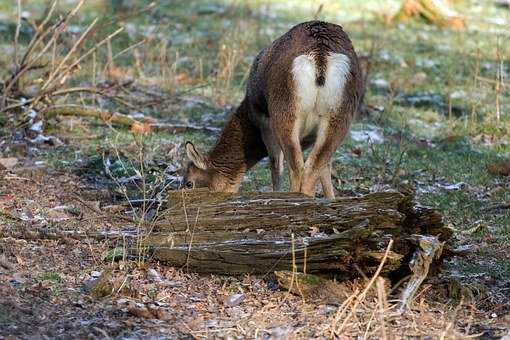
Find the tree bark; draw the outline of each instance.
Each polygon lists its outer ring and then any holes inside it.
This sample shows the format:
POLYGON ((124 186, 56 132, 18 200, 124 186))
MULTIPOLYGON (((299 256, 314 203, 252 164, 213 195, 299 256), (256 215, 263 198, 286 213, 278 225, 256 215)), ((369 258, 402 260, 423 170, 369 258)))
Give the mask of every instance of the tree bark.
POLYGON ((207 190, 173 191, 169 196, 168 207, 145 240, 145 245, 151 248, 156 259, 177 267, 185 267, 198 272, 234 274, 245 273, 266 273, 278 270, 294 270, 306 272, 316 272, 333 271, 348 274, 357 273, 360 267, 367 275, 376 269, 390 239, 395 241, 383 272, 387 273, 399 271, 408 266, 407 262, 416 248, 413 238, 415 234, 438 236, 442 242, 451 238, 451 230, 444 226, 441 215, 437 211, 413 204, 413 197, 397 192, 382 192, 369 194, 361 197, 344 197, 331 201, 311 198, 295 193, 211 193, 207 190))

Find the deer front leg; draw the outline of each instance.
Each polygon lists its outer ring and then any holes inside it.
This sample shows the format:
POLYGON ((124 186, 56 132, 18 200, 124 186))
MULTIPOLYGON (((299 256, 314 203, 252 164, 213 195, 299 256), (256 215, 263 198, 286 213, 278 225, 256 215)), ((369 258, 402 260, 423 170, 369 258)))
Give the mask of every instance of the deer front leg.
POLYGON ((350 124, 350 119, 342 117, 333 117, 320 123, 316 141, 305 163, 301 182, 300 191, 309 196, 315 197, 315 189, 317 182, 320 178, 323 185, 324 193, 327 198, 334 198, 334 194, 331 179, 329 164, 334 153, 347 134, 350 124))
POLYGON ((276 154, 272 156, 270 156, 270 162, 272 181, 273 191, 281 191, 281 184, 284 165, 284 156, 282 151, 281 149, 275 152, 276 154))
POLYGON ((270 129, 262 129, 262 138, 266 147, 269 156, 272 184, 273 191, 281 191, 281 180, 283 172, 283 166, 284 156, 281 148, 276 138, 270 129))

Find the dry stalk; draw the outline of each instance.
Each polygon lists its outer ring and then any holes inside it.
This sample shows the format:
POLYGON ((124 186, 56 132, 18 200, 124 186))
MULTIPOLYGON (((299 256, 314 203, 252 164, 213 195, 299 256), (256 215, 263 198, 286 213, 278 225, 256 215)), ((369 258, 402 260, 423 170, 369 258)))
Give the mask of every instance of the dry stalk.
MULTIPOLYGON (((90 35, 98 20, 97 18, 89 25, 65 55, 59 58, 57 54, 57 47, 59 39, 68 26, 70 22, 78 13, 85 1, 81 0, 68 13, 51 24, 57 3, 55 0, 49 6, 44 18, 40 24, 34 27, 35 32, 20 60, 18 54, 19 50, 18 46, 19 32, 21 19, 18 13, 18 23, 14 41, 14 60, 17 67, 7 81, 3 82, 2 97, 0 103, 0 112, 21 108, 26 112, 32 111, 40 102, 48 102, 51 97, 62 96, 72 93, 90 93, 94 95, 98 94, 107 97, 133 109, 133 105, 118 96, 109 95, 99 89, 91 88, 72 88, 66 89, 62 87, 80 67, 80 65, 90 54, 95 53, 98 48, 108 42, 124 29, 120 28, 97 43, 93 47, 82 53, 78 53, 85 41, 90 35), (15 97, 20 95, 19 81, 32 70, 48 67, 48 75, 44 80, 38 92, 31 98, 19 100, 15 97), (50 50, 52 62, 41 64, 41 61, 50 50)), ((18 12, 22 11, 18 0, 18 12)))
POLYGON ((54 81, 57 74, 62 73, 61 71, 67 61, 75 52, 82 43, 87 36, 90 31, 94 26, 97 22, 98 20, 99 19, 95 18, 85 31, 79 38, 69 51, 64 57, 60 63, 55 69, 48 77, 46 81, 41 88, 41 91, 45 90, 50 84, 54 81))
MULTIPOLYGON (((134 163, 129 159, 131 169, 135 169, 142 182, 140 186, 136 181, 133 181, 137 189, 142 195, 142 206, 139 212, 134 206, 131 199, 128 195, 127 187, 119 181, 109 169, 106 164, 106 159, 104 154, 103 159, 105 171, 122 193, 135 217, 133 221, 136 225, 136 236, 135 240, 136 248, 136 257, 138 266, 142 266, 146 258, 146 253, 147 249, 144 245, 145 238, 151 234, 159 218, 159 212, 163 202, 158 200, 155 212, 155 216, 147 222, 147 215, 153 206, 146 203, 150 201, 148 197, 156 196, 166 191, 168 185, 163 186, 159 193, 155 189, 151 189, 146 180, 146 173, 145 169, 146 157, 145 145, 143 143, 143 136, 139 136, 142 140, 137 140, 138 150, 138 158, 139 166, 137 170, 134 163)), ((125 173, 128 173, 128 169, 124 163, 116 143, 110 148, 114 150, 116 157, 125 173)), ((124 241, 123 247, 124 249, 123 258, 131 251, 124 241)))
POLYGON ((332 325, 332 338, 337 334, 341 334, 347 324, 355 312, 359 304, 363 302, 368 292, 372 287, 376 280, 379 276, 390 252, 391 248, 393 244, 393 238, 389 242, 384 255, 376 271, 371 279, 365 288, 361 293, 357 294, 356 292, 352 294, 350 298, 345 301, 354 301, 351 307, 350 311, 344 319, 338 330, 336 330, 336 326, 345 312, 346 308, 350 306, 350 302, 338 310, 332 325))
POLYGON ((386 340, 388 337, 386 324, 385 313, 388 308, 387 298, 386 293, 384 281, 383 279, 379 277, 376 282, 378 301, 378 314, 379 322, 381 326, 381 336, 383 340, 386 340))
POLYGON ((21 23, 21 0, 17 0, 17 23, 15 32, 14 45, 14 62, 17 68, 18 62, 18 44, 20 31, 21 23))
POLYGON ((498 63, 496 78, 495 92, 496 96, 496 121, 499 125, 501 118, 501 97, 503 77, 504 72, 503 69, 503 61, 500 49, 501 49, 500 42, 500 38, 498 35, 497 40, 496 59, 498 63))
POLYGON ((146 43, 147 39, 146 38, 136 43, 131 45, 112 56, 108 58, 108 60, 105 66, 104 65, 103 73, 107 73, 106 72, 109 68, 113 66, 113 63, 115 59, 124 54, 146 43))

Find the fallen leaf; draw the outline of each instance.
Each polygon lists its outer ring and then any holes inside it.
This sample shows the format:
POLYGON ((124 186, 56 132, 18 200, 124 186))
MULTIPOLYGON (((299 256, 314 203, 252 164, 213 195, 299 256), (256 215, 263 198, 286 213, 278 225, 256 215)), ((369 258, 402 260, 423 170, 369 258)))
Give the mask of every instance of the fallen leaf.
POLYGON ((501 162, 488 165, 488 172, 494 175, 506 176, 510 176, 510 160, 508 160, 501 162))
POLYGON ((142 134, 146 135, 150 133, 151 133, 152 128, 151 127, 151 123, 146 121, 144 122, 136 122, 131 125, 130 131, 135 134, 142 134))
POLYGON ((164 308, 155 306, 156 305, 150 305, 149 304, 148 309, 153 316, 158 319, 161 320, 165 321, 169 321, 173 319, 172 315, 169 311, 164 308))
POLYGON ((11 169, 18 164, 18 159, 13 157, 9 157, 7 158, 0 158, 0 169, 7 169, 7 170, 11 169))
POLYGON ((189 79, 188 74, 183 72, 176 75, 175 78, 176 82, 180 83, 184 83, 188 81, 189 79))
POLYGON ((9 269, 13 269, 14 267, 13 263, 12 263, 7 259, 5 255, 1 255, 0 258, 0 267, 2 267, 9 270, 9 269))
POLYGON ((152 319, 156 318, 147 307, 143 306, 144 305, 140 306, 137 304, 136 306, 130 307, 128 308, 128 312, 133 315, 141 318, 152 319))

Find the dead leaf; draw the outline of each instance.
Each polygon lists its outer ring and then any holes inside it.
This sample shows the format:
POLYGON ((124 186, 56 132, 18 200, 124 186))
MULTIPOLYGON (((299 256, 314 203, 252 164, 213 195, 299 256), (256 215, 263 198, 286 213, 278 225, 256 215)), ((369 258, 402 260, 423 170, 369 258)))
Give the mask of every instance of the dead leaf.
POLYGON ((9 157, 7 158, 0 158, 0 169, 7 169, 7 170, 11 169, 18 164, 18 159, 13 157, 9 157))
POLYGON ((178 83, 186 83, 189 79, 189 77, 187 73, 183 72, 178 74, 175 76, 175 81, 178 83))
POLYGON ((164 308, 155 306, 153 305, 149 305, 148 308, 152 315, 159 320, 167 321, 171 321, 173 318, 171 313, 169 313, 169 311, 164 308))
POLYGON ((138 303, 137 305, 132 307, 128 307, 128 312, 133 315, 141 318, 152 319, 156 318, 150 310, 149 312, 149 309, 143 305, 140 306, 138 303))
POLYGON ((510 176, 510 160, 508 160, 501 162, 488 165, 488 172, 494 175, 505 176, 510 176))
POLYGON ((5 255, 1 255, 0 258, 0 267, 2 267, 9 270, 14 268, 14 265, 9 261, 8 260, 5 255))
POLYGON ((146 135, 150 133, 151 133, 152 128, 151 127, 151 123, 146 121, 144 122, 136 122, 131 125, 130 131, 135 134, 141 134, 146 135))

